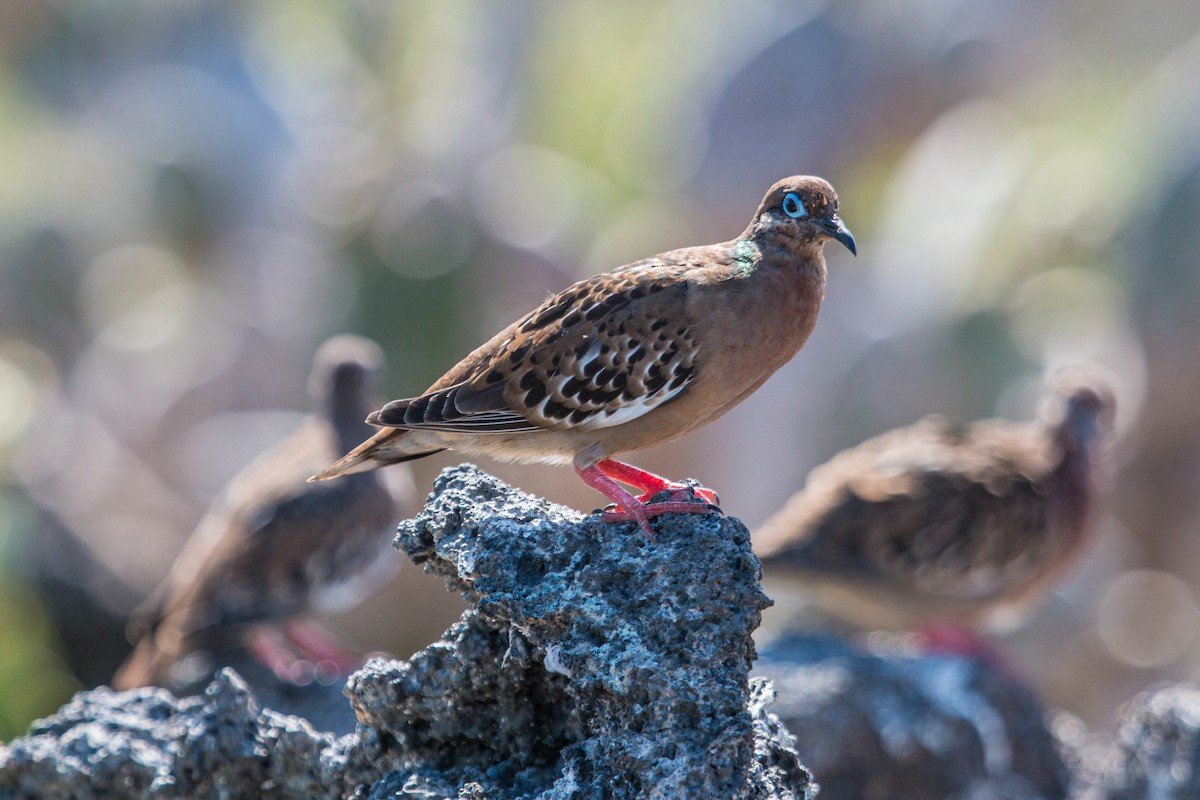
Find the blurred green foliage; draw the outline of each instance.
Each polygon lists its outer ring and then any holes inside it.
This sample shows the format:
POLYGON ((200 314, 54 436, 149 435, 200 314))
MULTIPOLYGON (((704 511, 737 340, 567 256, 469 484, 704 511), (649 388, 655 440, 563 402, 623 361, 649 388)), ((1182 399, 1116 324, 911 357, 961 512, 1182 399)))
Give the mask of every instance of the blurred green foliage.
POLYGON ((31 532, 23 501, 11 492, 2 492, 0 496, 0 743, 25 732, 31 720, 49 713, 66 701, 79 686, 56 655, 59 643, 51 622, 44 614, 38 596, 21 578, 14 565, 20 558, 20 537, 31 532))

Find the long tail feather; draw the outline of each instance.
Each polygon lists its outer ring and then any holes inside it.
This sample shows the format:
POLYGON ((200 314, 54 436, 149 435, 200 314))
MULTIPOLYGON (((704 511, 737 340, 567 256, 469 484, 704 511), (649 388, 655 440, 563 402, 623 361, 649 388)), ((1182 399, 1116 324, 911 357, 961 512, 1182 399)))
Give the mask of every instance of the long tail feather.
POLYGON ((413 452, 405 452, 399 440, 408 432, 389 429, 378 433, 352 450, 333 464, 309 478, 308 482, 323 481, 343 476, 366 472, 391 464, 419 459, 445 449, 437 447, 413 452))

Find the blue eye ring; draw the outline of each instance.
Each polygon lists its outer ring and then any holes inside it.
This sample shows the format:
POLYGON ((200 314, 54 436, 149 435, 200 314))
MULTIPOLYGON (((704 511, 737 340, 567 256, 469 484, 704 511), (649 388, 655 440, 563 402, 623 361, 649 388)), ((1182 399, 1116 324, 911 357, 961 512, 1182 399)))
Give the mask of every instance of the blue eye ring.
POLYGON ((794 219, 798 219, 807 215, 807 210, 797 194, 794 192, 789 192, 784 198, 782 204, 782 209, 787 216, 794 219))

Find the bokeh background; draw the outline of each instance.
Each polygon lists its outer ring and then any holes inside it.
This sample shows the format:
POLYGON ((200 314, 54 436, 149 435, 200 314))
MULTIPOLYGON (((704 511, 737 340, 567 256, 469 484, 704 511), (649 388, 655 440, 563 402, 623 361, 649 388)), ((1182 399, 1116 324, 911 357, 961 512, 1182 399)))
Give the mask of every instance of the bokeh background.
MULTIPOLYGON (((376 338, 390 355, 389 397, 416 394, 483 338, 570 281, 662 250, 730 238, 741 231, 768 185, 787 174, 818 173, 836 183, 861 256, 829 247, 830 283, 819 327, 802 354, 728 417, 681 442, 643 453, 638 465, 719 488, 724 507, 754 527, 800 487, 808 470, 845 446, 928 413, 1031 418, 1045 378, 1068 363, 1099 362, 1117 376, 1121 405, 1114 491, 1091 552, 1030 625, 1000 642, 1050 705, 1103 729, 1119 704, 1153 681, 1196 678, 1200 660, 1200 124, 1200 6, 1192 0, 953 0, 781 3, 426 0, 90 2, 7 1, 0 5, 0 739, 9 739, 78 689, 104 683, 126 652, 124 617, 157 582, 222 482, 300 420, 310 356, 323 337, 347 329, 376 338)), ((434 638, 462 608, 439 584, 408 565, 392 588, 334 626, 353 645, 405 656, 434 638)), ((566 469, 482 464, 516 484, 587 511, 603 503, 566 469)), ((421 492, 454 457, 445 454, 414 465, 421 492)))

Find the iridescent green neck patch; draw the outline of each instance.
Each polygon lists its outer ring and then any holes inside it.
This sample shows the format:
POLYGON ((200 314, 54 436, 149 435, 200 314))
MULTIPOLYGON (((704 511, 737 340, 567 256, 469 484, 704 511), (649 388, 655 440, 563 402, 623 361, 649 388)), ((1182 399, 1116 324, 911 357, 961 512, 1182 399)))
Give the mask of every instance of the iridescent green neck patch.
POLYGON ((732 248, 732 257, 740 265, 734 269, 739 277, 748 276, 755 268, 760 258, 760 254, 756 246, 746 239, 738 239, 732 248))

